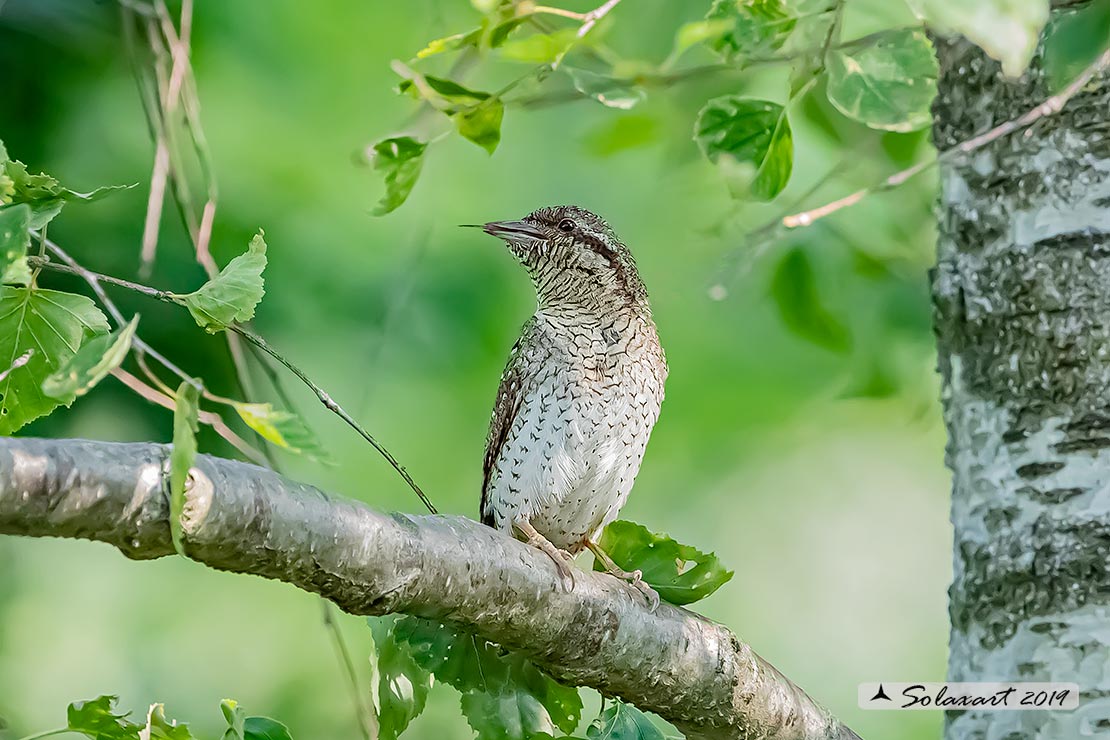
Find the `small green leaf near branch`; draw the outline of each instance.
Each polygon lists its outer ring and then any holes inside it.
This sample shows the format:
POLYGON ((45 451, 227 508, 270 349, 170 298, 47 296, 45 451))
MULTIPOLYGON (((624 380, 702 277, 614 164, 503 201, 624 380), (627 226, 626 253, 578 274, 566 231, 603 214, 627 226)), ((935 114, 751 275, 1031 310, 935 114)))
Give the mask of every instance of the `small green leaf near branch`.
POLYGON ((77 353, 43 381, 42 390, 46 395, 60 399, 81 397, 114 370, 121 365, 131 348, 139 317, 135 316, 129 323, 112 333, 95 337, 81 346, 77 353))
POLYGON ((176 393, 176 406, 173 419, 173 441, 170 459, 170 527, 175 551, 184 556, 182 520, 184 510, 186 486, 189 479, 189 472, 193 465, 197 452, 196 433, 198 429, 199 391, 191 381, 183 381, 176 393))
MULTIPOLYGON (((733 572, 724 567, 715 554, 702 552, 691 546, 681 544, 666 535, 651 532, 641 525, 627 521, 615 521, 608 525, 602 534, 599 545, 620 567, 628 571, 640 570, 644 581, 659 593, 661 598, 675 605, 686 605, 705 598, 713 593, 732 578, 733 572)), ((594 570, 605 570, 602 565, 595 561, 594 570)))
POLYGON ((262 275, 267 263, 265 241, 260 231, 249 243, 247 252, 232 259, 217 276, 192 293, 172 296, 175 300, 185 306, 199 326, 212 333, 223 330, 235 322, 245 323, 253 319, 255 308, 264 295, 264 283, 262 275))
POLYGON ((255 403, 233 402, 232 406, 247 425, 266 440, 282 448, 322 462, 332 462, 330 456, 317 437, 299 416, 290 412, 275 408, 269 403, 255 403))

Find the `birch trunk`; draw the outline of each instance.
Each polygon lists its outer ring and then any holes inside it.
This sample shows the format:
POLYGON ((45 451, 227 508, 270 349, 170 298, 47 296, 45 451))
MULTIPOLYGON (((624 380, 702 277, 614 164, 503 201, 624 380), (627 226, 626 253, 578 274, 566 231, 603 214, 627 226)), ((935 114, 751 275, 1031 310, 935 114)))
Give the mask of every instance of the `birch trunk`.
MULTIPOLYGON (((1078 682, 1082 699, 1078 711, 951 712, 946 725, 946 740, 1064 740, 1110 733, 1110 408, 1110 90, 1103 73, 1060 112, 1021 133, 999 139, 968 158, 941 168, 938 255, 933 287, 945 419, 949 434, 947 462, 953 473, 954 579, 950 591, 950 681, 1022 680, 1078 682)), ((1036 105, 1050 94, 1038 63, 1019 81, 1003 79, 997 65, 966 41, 939 41, 937 47, 941 70, 935 110, 935 143, 941 151, 1036 105)))

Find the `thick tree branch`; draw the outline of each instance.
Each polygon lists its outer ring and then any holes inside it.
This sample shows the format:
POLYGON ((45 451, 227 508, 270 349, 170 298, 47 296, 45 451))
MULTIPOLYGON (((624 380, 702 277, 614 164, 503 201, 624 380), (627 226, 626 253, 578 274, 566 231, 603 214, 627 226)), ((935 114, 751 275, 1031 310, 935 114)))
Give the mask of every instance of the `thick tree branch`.
MULTIPOLYGON (((262 468, 201 455, 193 469, 184 512, 184 548, 189 557, 214 568, 281 580, 326 597, 351 614, 409 613, 458 623, 493 641, 526 653, 540 666, 562 680, 621 697, 670 720, 691 738, 773 738, 779 740, 850 740, 857 737, 724 627, 688 611, 665 604, 650 613, 618 581, 607 575, 580 571, 574 592, 563 593, 550 562, 542 553, 466 518, 379 513, 355 502, 335 499, 262 468)), ((0 438, 0 534, 78 538, 107 542, 135 560, 173 555, 165 490, 168 449, 162 445, 0 438)))

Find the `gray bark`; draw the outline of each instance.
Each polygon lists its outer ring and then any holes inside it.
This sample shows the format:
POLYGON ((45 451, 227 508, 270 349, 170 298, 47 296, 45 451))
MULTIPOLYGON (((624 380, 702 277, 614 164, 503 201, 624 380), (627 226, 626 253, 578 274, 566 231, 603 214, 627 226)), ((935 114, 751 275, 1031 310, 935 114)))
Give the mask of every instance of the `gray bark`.
MULTIPOLYGON (((334 499, 307 485, 292 482, 262 468, 201 455, 195 465, 183 515, 184 549, 188 557, 217 569, 274 578, 324 596, 349 613, 367 615, 401 612, 457 623, 490 640, 527 654, 542 668, 568 684, 589 686, 660 714, 692 738, 737 738, 793 740, 850 740, 857 737, 724 627, 689 611, 665 604, 650 613, 612 576, 579 571, 573 592, 565 593, 547 556, 468 518, 382 514, 356 502, 334 499)), ((81 538, 110 543, 130 558, 147 559, 173 555, 166 490, 168 449, 162 445, 0 438, 0 534, 81 538)))
MULTIPOLYGON (((937 267, 933 284, 945 420, 950 434, 946 460, 953 473, 954 579, 950 591, 951 635, 949 669, 950 681, 1002 680, 1078 682, 1081 690, 1081 708, 1073 712, 951 712, 945 729, 948 740, 1072 738, 1102 733, 1110 723, 1110 474, 1110 89, 1103 74, 1076 96, 1062 112, 1018 134, 996 140, 965 160, 942 166, 937 267)), ((942 151, 1034 106, 1049 95, 1038 60, 1022 80, 1007 80, 983 53, 965 41, 938 41, 941 75, 935 107, 935 143, 942 151)))

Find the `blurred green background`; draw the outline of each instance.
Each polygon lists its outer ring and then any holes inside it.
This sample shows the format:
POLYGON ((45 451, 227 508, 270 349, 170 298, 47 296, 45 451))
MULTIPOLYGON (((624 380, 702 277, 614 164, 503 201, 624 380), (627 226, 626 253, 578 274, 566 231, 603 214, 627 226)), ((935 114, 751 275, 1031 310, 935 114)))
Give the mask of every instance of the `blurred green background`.
MULTIPOLYGON (((388 445, 444 512, 476 515, 485 433, 499 374, 519 327, 533 309, 531 286, 498 241, 455 224, 520 216, 541 205, 575 202, 603 214, 637 254, 671 367, 663 413, 624 516, 720 555, 737 576, 698 609, 723 622, 864 737, 937 738, 940 714, 863 712, 855 707, 857 682, 943 679, 950 554, 947 487, 925 272, 932 260, 933 182, 928 174, 893 193, 881 194, 753 255, 745 235, 832 173, 805 206, 836 198, 929 154, 927 134, 881 134, 851 123, 813 93, 791 110, 797 153, 792 182, 777 206, 738 205, 690 139, 694 115, 707 98, 731 91, 783 99, 786 69, 654 90, 634 111, 621 112, 587 101, 506 112, 501 146, 493 156, 456 136, 433 145, 411 200, 384 219, 368 215, 382 186, 356 155, 375 139, 401 130, 416 104, 395 94, 390 60, 409 58, 429 40, 476 25, 478 14, 464 0, 340 0, 314 5, 286 0, 196 3, 192 57, 220 192, 212 250, 222 265, 262 226, 270 246, 266 293, 255 326, 388 445), (814 265, 820 304, 851 333, 850 349, 830 352, 791 331, 768 287, 782 255, 797 247, 814 265), (720 280, 728 296, 712 301, 709 288, 720 280)), ((61 726, 67 702, 111 692, 138 714, 153 700, 211 737, 222 724, 217 705, 224 696, 288 724, 298 738, 356 738, 350 700, 314 596, 260 579, 218 573, 177 558, 135 564, 99 543, 2 538, 0 550, 0 738, 61 726)), ((92 205, 73 204, 50 226, 50 235, 89 266, 114 275, 135 277, 153 152, 111 1, 11 0, 0 4, 0 134, 11 155, 81 191, 108 182, 140 185, 92 205)), ((285 383, 340 464, 330 469, 286 458, 287 474, 381 508, 419 512, 419 502, 377 454, 290 380, 285 383)), ((22 430, 28 435, 169 441, 172 418, 109 379, 80 402, 22 430)), ((231 392, 224 339, 202 334, 184 311, 117 293, 121 306, 142 312, 141 335, 184 368, 231 392)), ((704 16, 708 1, 638 0, 614 11, 608 43, 630 59, 665 58, 679 24, 704 16)), ((153 285, 185 291, 204 280, 173 208, 167 201, 153 285)), ((452 691, 442 687, 410 737, 470 738, 452 691)), ((900 2, 852 0, 845 18, 846 38, 910 20, 900 2)), ((491 59, 474 73, 475 87, 490 89, 527 68, 491 59)), ((362 619, 344 616, 342 624, 364 672, 369 636, 362 619)), ((206 433, 201 450, 231 456, 220 440, 206 433)), ((52 275, 49 284, 80 290, 52 275)))

